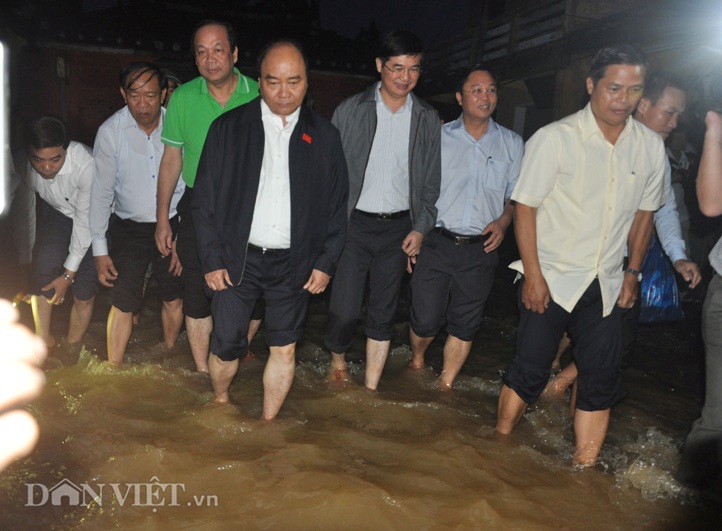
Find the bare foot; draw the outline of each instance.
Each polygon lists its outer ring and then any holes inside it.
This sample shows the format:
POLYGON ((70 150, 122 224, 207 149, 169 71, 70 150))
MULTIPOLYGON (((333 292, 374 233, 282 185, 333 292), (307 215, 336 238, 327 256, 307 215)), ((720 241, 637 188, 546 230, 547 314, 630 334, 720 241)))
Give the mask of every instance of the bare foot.
POLYGON ((453 387, 453 382, 446 382, 440 379, 439 382, 439 390, 445 392, 451 392, 453 387))
POLYGON ((230 402, 229 395, 227 392, 220 395, 214 394, 213 401, 215 403, 221 405, 229 404, 230 402))
POLYGON ((408 366, 408 369, 416 371, 424 369, 424 361, 423 357, 419 359, 415 358, 417 357, 413 357, 408 366))
POLYGON ((597 462, 597 459, 600 449, 597 445, 591 445, 586 447, 576 449, 573 458, 573 464, 578 467, 587 468, 595 466, 597 462))
POLYGON ((208 374, 208 359, 204 362, 206 363, 200 364, 196 361, 196 372, 201 372, 205 374, 208 374))
POLYGON ((332 368, 329 372, 327 379, 331 383, 342 384, 350 381, 350 376, 347 368, 342 368, 334 369, 332 368))

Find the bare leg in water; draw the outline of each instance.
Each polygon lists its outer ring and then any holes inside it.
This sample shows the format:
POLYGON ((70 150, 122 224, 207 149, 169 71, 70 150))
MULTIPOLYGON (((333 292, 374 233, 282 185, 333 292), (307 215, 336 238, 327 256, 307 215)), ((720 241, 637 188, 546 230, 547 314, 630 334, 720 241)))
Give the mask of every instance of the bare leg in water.
POLYGON ((368 338, 366 348, 366 365, 365 386, 371 390, 376 390, 390 349, 390 340, 384 341, 379 341, 368 338))
POLYGON ((270 347, 270 355, 264 371, 263 379, 264 393, 262 420, 271 420, 275 418, 283 404, 293 382, 295 371, 295 350, 296 342, 285 346, 279 346, 270 347))

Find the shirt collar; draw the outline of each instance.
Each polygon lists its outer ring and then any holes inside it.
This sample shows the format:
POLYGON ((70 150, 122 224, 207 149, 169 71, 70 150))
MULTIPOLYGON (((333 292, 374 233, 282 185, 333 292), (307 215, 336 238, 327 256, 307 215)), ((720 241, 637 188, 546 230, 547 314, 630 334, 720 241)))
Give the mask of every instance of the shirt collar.
MULTIPOLYGON (((412 100, 410 92, 406 97, 404 104, 393 114, 397 114, 410 111, 412 107, 412 100)), ((392 112, 388 107, 382 97, 380 91, 381 86, 381 82, 379 81, 374 92, 374 95, 377 105, 379 104, 383 105, 392 112)))
POLYGON ((147 135, 145 131, 141 130, 136 121, 133 117, 127 105, 126 105, 123 113, 121 116, 121 127, 125 129, 128 128, 134 128, 146 136, 152 136, 161 132, 163 128, 165 113, 166 109, 161 105, 161 112, 159 122, 155 129, 151 133, 151 135, 147 135))
MULTIPOLYGON (((606 140, 606 138, 601 130, 591 109, 591 103, 587 103, 580 115, 579 124, 582 135, 583 138, 587 139, 597 134, 602 138, 606 140)), ((626 120, 624 129, 619 136, 618 141, 629 135, 636 126, 635 124, 636 120, 630 115, 626 120)))
MULTIPOLYGON (((237 76, 238 81, 234 90, 234 94, 246 94, 250 92, 250 87, 249 87, 247 78, 241 74, 237 67, 233 67, 233 71, 237 76)), ((208 94, 209 92, 206 79, 202 78, 200 85, 200 90, 201 94, 208 94)))
MULTIPOLYGON (((463 120, 463 113, 461 113, 449 126, 451 130, 461 130, 471 138, 473 139, 466 129, 463 120)), ((494 120, 490 116, 488 127, 486 132, 479 140, 479 141, 484 138, 489 134, 495 134, 498 130, 498 126, 494 120)))
MULTIPOLYGON (((71 174, 73 170, 74 166, 73 160, 73 156, 75 148, 75 142, 71 141, 68 146, 66 150, 66 156, 63 165, 54 177, 46 182, 55 182, 58 177, 71 174)), ((40 175, 40 174, 36 172, 39 178, 44 180, 40 175)), ((33 171, 35 171, 30 164, 29 166, 33 171)))
POLYGON ((282 126, 282 121, 281 117, 273 113, 270 108, 261 97, 261 110, 262 118, 270 117, 278 121, 278 125, 283 128, 292 127, 296 122, 300 113, 301 105, 292 113, 286 117, 286 126, 282 126))

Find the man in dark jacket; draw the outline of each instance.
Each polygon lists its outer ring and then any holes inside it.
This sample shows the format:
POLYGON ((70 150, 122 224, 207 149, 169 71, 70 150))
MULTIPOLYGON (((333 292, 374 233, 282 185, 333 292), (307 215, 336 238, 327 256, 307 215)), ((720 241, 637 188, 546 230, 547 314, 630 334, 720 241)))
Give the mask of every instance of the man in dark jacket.
POLYGON ((259 54, 260 98, 224 114, 211 125, 199 164, 192 207, 200 258, 207 285, 213 290, 212 312, 214 321, 209 366, 216 402, 229 402, 229 386, 237 371, 239 355, 247 350, 246 334, 251 313, 258 298, 263 297, 266 303, 265 322, 270 353, 263 377, 264 389, 263 419, 270 420, 276 416, 291 386, 295 370, 295 346, 302 336, 309 294, 317 294, 325 290, 341 253, 345 236, 348 181, 346 166, 338 131, 325 119, 302 104, 307 88, 306 60, 297 44, 286 40, 271 43, 259 54))

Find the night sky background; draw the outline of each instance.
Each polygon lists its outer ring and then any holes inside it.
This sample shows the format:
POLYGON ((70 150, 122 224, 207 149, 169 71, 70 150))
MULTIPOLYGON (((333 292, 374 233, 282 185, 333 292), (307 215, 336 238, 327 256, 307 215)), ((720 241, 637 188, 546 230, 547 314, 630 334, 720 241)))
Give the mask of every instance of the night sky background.
POLYGON ((320 0, 320 22, 323 28, 334 31, 340 35, 354 39, 361 29, 367 29, 373 24, 382 33, 397 29, 406 29, 416 32, 424 42, 425 46, 429 47, 454 37, 465 29, 469 0, 340 0, 320 0))

